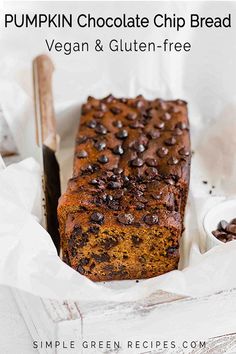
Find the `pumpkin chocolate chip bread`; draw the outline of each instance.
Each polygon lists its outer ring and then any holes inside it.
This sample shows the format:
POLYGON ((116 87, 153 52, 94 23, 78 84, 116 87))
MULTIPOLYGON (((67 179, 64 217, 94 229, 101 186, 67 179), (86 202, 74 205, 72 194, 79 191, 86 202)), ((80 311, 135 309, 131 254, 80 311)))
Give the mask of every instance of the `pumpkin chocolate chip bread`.
POLYGON ((145 100, 141 95, 133 99, 115 98, 111 95, 101 100, 89 97, 87 103, 83 105, 79 129, 76 140, 73 175, 69 181, 66 193, 60 198, 58 210, 63 258, 71 267, 95 281, 143 278, 156 276, 177 268, 179 257, 179 242, 183 228, 183 220, 188 191, 190 171, 190 146, 189 127, 186 102, 179 100, 172 101, 154 100, 145 100))

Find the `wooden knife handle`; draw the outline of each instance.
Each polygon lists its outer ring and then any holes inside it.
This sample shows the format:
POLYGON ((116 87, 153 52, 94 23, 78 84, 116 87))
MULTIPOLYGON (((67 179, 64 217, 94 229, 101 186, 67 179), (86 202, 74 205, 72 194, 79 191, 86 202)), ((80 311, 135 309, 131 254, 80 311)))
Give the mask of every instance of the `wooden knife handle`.
POLYGON ((52 77, 54 69, 53 63, 50 58, 46 55, 40 55, 35 58, 33 62, 34 92, 35 90, 35 105, 37 124, 37 142, 41 141, 43 145, 46 145, 54 151, 58 150, 57 149, 57 142, 56 125, 55 112, 53 103, 52 84, 52 77))

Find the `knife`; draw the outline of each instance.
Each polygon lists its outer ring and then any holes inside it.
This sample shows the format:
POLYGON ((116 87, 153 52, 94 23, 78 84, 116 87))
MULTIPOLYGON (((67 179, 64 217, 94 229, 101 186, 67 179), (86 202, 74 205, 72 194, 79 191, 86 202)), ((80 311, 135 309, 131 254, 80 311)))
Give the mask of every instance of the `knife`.
POLYGON ((58 200, 61 194, 60 175, 59 165, 55 155, 57 150, 59 137, 56 133, 56 122, 53 102, 52 85, 52 76, 54 69, 53 63, 49 57, 45 55, 40 55, 35 58, 33 62, 34 101, 35 103, 36 133, 37 144, 41 147, 42 151, 43 165, 43 190, 45 197, 45 226, 53 241, 58 253, 60 252, 60 241, 59 228, 57 216, 57 208, 58 200))

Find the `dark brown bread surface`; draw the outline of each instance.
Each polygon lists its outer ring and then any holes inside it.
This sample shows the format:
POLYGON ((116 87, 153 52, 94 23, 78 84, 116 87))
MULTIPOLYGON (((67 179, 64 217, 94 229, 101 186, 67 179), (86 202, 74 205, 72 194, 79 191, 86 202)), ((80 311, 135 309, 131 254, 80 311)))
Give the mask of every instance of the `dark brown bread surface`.
POLYGON ((87 103, 83 105, 79 131, 76 140, 73 175, 69 181, 66 193, 60 199, 58 211, 63 259, 75 269, 95 281, 143 278, 155 276, 177 268, 179 256, 178 249, 182 231, 184 212, 188 191, 190 171, 190 148, 189 127, 186 102, 181 100, 165 101, 158 99, 149 101, 140 96, 134 99, 116 99, 111 95, 101 100, 89 97, 87 103))

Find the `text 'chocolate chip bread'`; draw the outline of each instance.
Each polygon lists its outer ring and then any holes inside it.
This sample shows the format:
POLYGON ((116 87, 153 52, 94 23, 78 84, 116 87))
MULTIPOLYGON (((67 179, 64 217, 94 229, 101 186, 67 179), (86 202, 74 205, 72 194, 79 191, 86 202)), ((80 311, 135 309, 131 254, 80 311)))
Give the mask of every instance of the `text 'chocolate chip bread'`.
POLYGON ((64 261, 81 273, 96 281, 143 278, 156 276, 177 268, 179 257, 179 242, 183 227, 183 220, 188 190, 190 171, 190 148, 189 127, 186 102, 179 100, 172 101, 154 100, 146 100, 141 96, 131 99, 117 99, 111 95, 101 100, 89 97, 87 103, 83 105, 79 129, 76 141, 73 176, 69 181, 67 191, 60 199, 58 209, 62 249, 64 261))

